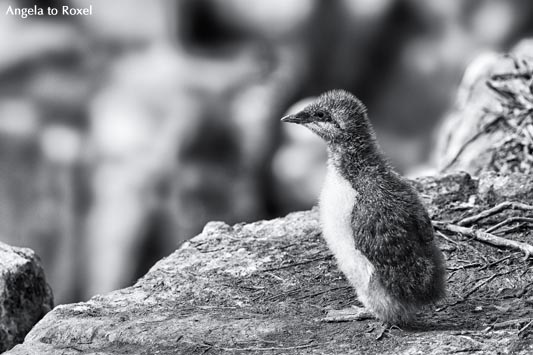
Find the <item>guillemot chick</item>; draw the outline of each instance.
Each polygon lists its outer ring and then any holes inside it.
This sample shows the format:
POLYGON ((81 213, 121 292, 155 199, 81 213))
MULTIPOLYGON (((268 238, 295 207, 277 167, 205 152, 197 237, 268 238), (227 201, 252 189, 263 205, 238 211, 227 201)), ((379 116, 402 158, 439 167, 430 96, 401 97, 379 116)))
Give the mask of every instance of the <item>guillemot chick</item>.
POLYGON ((375 316, 386 323, 400 325, 410 322, 418 309, 443 297, 445 293, 445 269, 442 253, 435 244, 433 228, 429 217, 416 192, 407 181, 392 169, 378 145, 363 103, 353 95, 343 90, 335 90, 324 93, 315 101, 296 114, 283 117, 281 121, 301 124, 326 141, 328 149, 328 169, 319 203, 322 233, 341 270, 355 289, 361 303, 375 316))

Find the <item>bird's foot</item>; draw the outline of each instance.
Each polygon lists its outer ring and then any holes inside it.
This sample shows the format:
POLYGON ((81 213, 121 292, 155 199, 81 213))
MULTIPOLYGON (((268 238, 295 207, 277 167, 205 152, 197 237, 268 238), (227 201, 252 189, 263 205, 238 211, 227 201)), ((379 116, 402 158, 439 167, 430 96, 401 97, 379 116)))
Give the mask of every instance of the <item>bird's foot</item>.
POLYGON ((321 320, 324 322, 341 322, 358 321, 375 318, 371 312, 364 308, 360 307, 353 306, 351 307, 339 310, 329 310, 326 316, 321 320))
POLYGON ((381 340, 385 335, 386 334, 388 334, 391 330, 396 329, 401 330, 401 328, 388 322, 383 322, 382 327, 378 333, 375 339, 377 340, 381 340))

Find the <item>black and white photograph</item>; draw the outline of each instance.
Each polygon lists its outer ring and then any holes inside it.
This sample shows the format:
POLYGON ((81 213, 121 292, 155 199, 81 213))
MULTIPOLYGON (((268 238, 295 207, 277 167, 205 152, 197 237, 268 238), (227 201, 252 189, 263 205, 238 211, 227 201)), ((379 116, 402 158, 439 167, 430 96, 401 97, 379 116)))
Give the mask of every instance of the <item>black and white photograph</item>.
POLYGON ((533 1, 519 0, 0 0, 0 353, 8 355, 150 354, 169 355, 263 354, 267 355, 446 354, 533 354, 533 1))

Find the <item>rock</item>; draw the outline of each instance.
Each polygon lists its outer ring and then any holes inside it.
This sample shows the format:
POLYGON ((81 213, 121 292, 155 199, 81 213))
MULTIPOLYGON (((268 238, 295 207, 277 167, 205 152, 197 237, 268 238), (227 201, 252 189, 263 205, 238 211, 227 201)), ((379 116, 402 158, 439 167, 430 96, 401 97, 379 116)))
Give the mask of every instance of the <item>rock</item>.
POLYGON ((525 200, 526 201, 533 201, 533 182, 530 175, 527 174, 515 173, 507 175, 503 175, 492 172, 484 172, 480 175, 479 184, 479 194, 490 204, 500 203, 506 200, 513 201, 525 200))
POLYGON ((22 342, 25 336, 36 323, 53 307, 53 300, 51 291, 46 281, 39 259, 31 249, 12 247, 0 242, 0 352, 6 351, 15 345, 22 342))
POLYGON ((477 58, 466 70, 458 93, 456 103, 450 114, 446 117, 438 134, 437 146, 433 158, 438 170, 450 172, 463 170, 476 175, 484 171, 503 173, 522 172, 529 173, 533 165, 533 124, 530 113, 533 108, 533 93, 530 85, 531 73, 530 69, 533 65, 533 40, 523 40, 508 54, 502 55, 487 53, 477 58))
MULTIPOLYGON (((207 223, 201 234, 187 242, 178 250, 158 263, 133 286, 92 298, 88 302, 58 306, 38 323, 27 336, 24 343, 15 347, 7 354, 115 354, 119 353, 164 354, 238 353, 285 354, 416 354, 480 353, 511 352, 527 354, 532 343, 527 334, 516 337, 517 329, 506 329, 500 326, 494 330, 483 330, 493 323, 533 318, 533 307, 517 298, 498 298, 500 290, 493 282, 463 300, 464 291, 506 263, 482 269, 456 267, 467 259, 472 262, 501 259, 501 251, 492 247, 466 240, 453 242, 437 237, 453 275, 449 276, 449 297, 440 304, 417 315, 417 323, 406 331, 393 330, 380 341, 375 340, 380 324, 373 320, 344 323, 320 323, 329 309, 341 309, 357 303, 354 292, 336 266, 320 235, 317 210, 298 212, 275 220, 230 226, 220 222, 207 223)), ((465 172, 421 179, 414 183, 432 212, 433 219, 452 220, 469 211, 486 208, 486 190, 496 200, 508 197, 493 175, 473 179, 465 172)), ((527 286, 533 277, 521 270, 506 274, 501 280, 529 297, 527 286)), ((532 191, 530 183, 525 188, 521 201, 532 203, 532 191)), ((516 175, 507 177, 506 184, 518 186, 525 177, 516 175)), ((522 262, 517 257, 513 265, 522 262)))
POLYGON ((471 195, 475 197, 477 193, 478 183, 477 179, 472 179, 468 173, 461 172, 434 177, 427 177, 416 180, 414 184, 427 208, 432 219, 440 215, 449 208, 451 204, 466 203, 471 199, 471 195))

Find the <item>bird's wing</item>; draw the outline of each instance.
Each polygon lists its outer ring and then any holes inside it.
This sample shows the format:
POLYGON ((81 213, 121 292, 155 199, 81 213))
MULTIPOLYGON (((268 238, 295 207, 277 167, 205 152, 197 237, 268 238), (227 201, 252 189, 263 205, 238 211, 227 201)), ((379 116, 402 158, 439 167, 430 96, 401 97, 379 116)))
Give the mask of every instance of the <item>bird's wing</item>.
POLYGON ((418 292, 422 292, 431 283, 435 268, 433 244, 433 230, 428 216, 422 206, 384 206, 380 209, 365 209, 364 204, 354 208, 352 215, 352 221, 353 235, 356 248, 362 252, 374 266, 382 285, 398 297, 409 298, 418 292))

